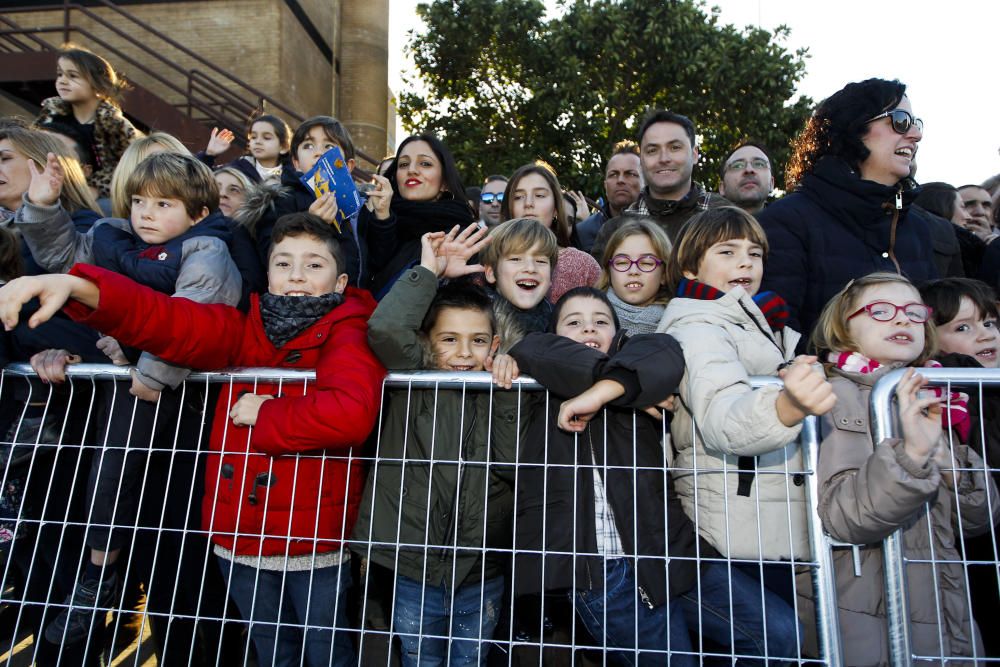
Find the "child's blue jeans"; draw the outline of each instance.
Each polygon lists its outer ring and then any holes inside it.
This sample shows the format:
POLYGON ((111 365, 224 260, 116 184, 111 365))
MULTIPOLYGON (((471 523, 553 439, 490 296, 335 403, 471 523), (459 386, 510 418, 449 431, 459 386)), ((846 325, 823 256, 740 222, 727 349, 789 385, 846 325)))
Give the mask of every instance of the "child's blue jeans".
POLYGON ((606 561, 605 589, 575 590, 575 610, 596 642, 608 649, 607 656, 620 664, 635 665, 649 665, 696 666, 699 660, 691 654, 692 648, 684 612, 679 598, 651 609, 640 597, 632 564, 625 557, 606 561), (625 650, 612 652, 612 647, 625 650), (636 636, 640 640, 636 652, 636 636))
POLYGON ((244 565, 219 557, 218 562, 223 575, 229 582, 229 594, 244 619, 252 619, 249 633, 256 649, 258 665, 279 667, 306 665, 310 667, 353 666, 358 661, 347 629, 346 594, 352 580, 349 561, 337 566, 290 572, 264 570, 244 565))
POLYGON ((488 642, 492 637, 500 616, 504 584, 504 577, 498 577, 460 586, 454 589, 447 586, 431 586, 397 574, 393 616, 393 632, 399 637, 402 647, 402 662, 405 667, 421 667, 469 665, 484 665, 488 649, 488 642))
MULTIPOLYGON (((667 603, 651 609, 640 597, 632 565, 627 558, 607 560, 605 590, 575 591, 575 609, 592 635, 601 645, 622 649, 607 654, 619 663, 630 665, 666 665, 698 665, 700 658, 693 654, 690 630, 722 647, 731 647, 737 656, 765 656, 764 638, 766 634, 768 663, 773 666, 796 658, 799 633, 794 612, 778 595, 763 588, 763 609, 761 585, 745 574, 722 563, 709 563, 701 568, 699 586, 667 603), (764 609, 768 617, 765 630, 764 609)), ((762 664, 761 659, 741 658, 736 661, 741 667, 762 664)))

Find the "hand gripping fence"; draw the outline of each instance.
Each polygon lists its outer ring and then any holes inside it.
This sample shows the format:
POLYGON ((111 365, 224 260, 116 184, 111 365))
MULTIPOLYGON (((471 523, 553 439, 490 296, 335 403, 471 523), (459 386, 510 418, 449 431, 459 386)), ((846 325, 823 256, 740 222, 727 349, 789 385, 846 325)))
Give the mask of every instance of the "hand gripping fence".
MULTIPOLYGON (((817 516, 818 421, 808 418, 785 464, 747 469, 724 456, 719 466, 681 465, 665 452, 662 466, 616 470, 601 453, 565 464, 521 461, 525 420, 548 419, 548 408, 561 402, 528 377, 519 379, 511 390, 496 389, 486 373, 394 372, 385 379, 382 416, 367 444, 348 450, 312 450, 272 457, 249 448, 251 430, 237 430, 229 419, 214 422, 243 447, 239 458, 214 449, 212 416, 217 394, 235 403, 239 386, 276 396, 309 393, 314 373, 257 368, 191 374, 170 402, 161 397, 146 425, 128 391, 128 367, 81 364, 67 368, 67 382, 59 388, 41 384, 26 364, 13 364, 0 374, 0 573, 0 662, 72 665, 104 660, 136 665, 152 655, 162 664, 234 665, 270 654, 274 663, 396 665, 401 651, 456 657, 470 648, 482 665, 599 664, 613 658, 640 664, 693 664, 707 658, 715 664, 843 664, 830 541, 817 516), (633 511, 611 511, 614 486, 602 483, 623 472, 632 478, 695 479, 684 508, 699 533, 708 498, 698 496, 715 477, 734 489, 752 475, 749 497, 761 511, 760 484, 803 500, 801 528, 788 514, 782 525, 745 527, 721 501, 726 548, 718 549, 699 539, 694 556, 635 554, 631 539, 645 520, 646 498, 632 498, 633 511), (695 562, 694 587, 670 601, 668 614, 684 614, 690 647, 645 646, 646 623, 636 609, 654 608, 636 575, 641 559, 663 569, 684 558, 695 562), (463 533, 463 511, 491 516, 496 479, 509 483, 514 506, 505 519, 514 538, 493 544, 483 520, 479 536, 463 533), (741 644, 742 626, 725 617, 746 604, 766 627, 779 614, 771 599, 787 603, 789 655, 767 633, 741 644), (114 570, 119 589, 86 605, 71 595, 93 549, 120 556, 100 568, 103 583, 114 570), (522 596, 526 576, 544 582, 565 572, 544 572, 551 562, 564 562, 574 572, 596 567, 594 590, 552 591, 522 596), (563 467, 584 481, 563 506, 543 489, 528 489, 531 466, 548 472, 563 467), (493 456, 502 394, 516 396, 514 461, 493 456), (526 490, 543 494, 541 546, 521 548, 530 512, 517 504, 526 490), (553 549, 543 534, 568 526, 589 534, 595 520, 601 545, 553 549), (767 557, 769 536, 801 529, 804 547, 773 563, 767 557), (84 619, 83 637, 74 643, 46 631, 53 619, 66 610, 84 619), (629 614, 604 606, 614 566, 624 572, 629 614), (487 443, 465 442, 452 459, 439 457, 453 426, 466 437, 486 422, 487 443), (391 531, 378 530, 380 497, 416 511, 392 515, 391 531), (609 504, 596 513, 575 501, 584 486, 609 504), (593 629, 619 625, 639 641, 626 646, 593 629), (404 432, 397 434, 384 423, 393 401, 406 416, 404 432), (427 449, 394 451, 387 439, 397 435, 408 443, 420 437, 427 449), (114 483, 109 512, 99 514, 100 490, 110 475, 114 483), (432 486, 447 482, 451 507, 432 504, 432 486), (370 533, 350 532, 356 514, 370 517, 370 533), (124 443, 110 436, 112 419, 126 419, 124 443), (367 493, 368 479, 393 485, 390 494, 367 493), (435 606, 453 612, 452 620, 434 624, 435 606), (323 532, 323 525, 348 526, 333 540, 323 532), (457 395, 461 411, 439 411, 457 395), (219 526, 223 518, 239 527, 226 534, 219 526)), ((905 572, 887 579, 891 618, 906 618, 905 572)), ((906 625, 890 628, 894 655, 909 656, 906 625)), ((753 378, 754 388, 781 382, 772 378, 753 378)))

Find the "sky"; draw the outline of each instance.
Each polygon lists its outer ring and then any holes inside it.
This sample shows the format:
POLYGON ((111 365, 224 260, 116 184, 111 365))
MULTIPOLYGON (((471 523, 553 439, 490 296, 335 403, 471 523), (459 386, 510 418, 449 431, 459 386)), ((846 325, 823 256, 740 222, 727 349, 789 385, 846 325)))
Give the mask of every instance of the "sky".
MULTIPOLYGON (((1000 170, 1000 79, 996 76, 1000 38, 1000 3, 996 0, 970 0, 890 2, 846 0, 836 3, 807 0, 717 0, 707 4, 721 8, 720 21, 741 27, 751 25, 771 30, 781 23, 790 27, 791 35, 781 43, 789 50, 807 46, 810 54, 798 92, 818 102, 851 82, 873 77, 896 78, 905 83, 916 115, 924 120, 924 136, 917 153, 919 182, 944 181, 957 186, 981 182, 1000 170)), ((412 62, 403 58, 408 29, 423 29, 415 14, 416 0, 390 0, 389 33, 389 83, 394 92, 402 91, 401 74, 414 72, 412 62)), ((554 0, 545 0, 550 12, 558 11, 554 0)), ((397 142, 408 136, 397 127, 397 142)))

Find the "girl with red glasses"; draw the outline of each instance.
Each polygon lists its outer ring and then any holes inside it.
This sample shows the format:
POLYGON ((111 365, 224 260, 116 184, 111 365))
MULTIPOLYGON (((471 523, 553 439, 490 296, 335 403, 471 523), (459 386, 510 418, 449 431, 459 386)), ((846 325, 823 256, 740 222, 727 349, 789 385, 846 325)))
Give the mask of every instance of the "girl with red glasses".
MULTIPOLYGON (((956 546, 957 537, 983 533, 1000 517, 1000 501, 994 481, 983 473, 983 460, 960 439, 962 409, 957 396, 924 389, 925 379, 910 368, 896 388, 902 437, 875 443, 868 418, 871 386, 892 369, 923 365, 937 350, 937 334, 928 307, 913 284, 895 273, 874 273, 851 282, 825 306, 813 334, 813 344, 825 360, 837 400, 834 409, 822 418, 818 469, 819 511, 824 529, 836 540, 862 545, 859 550, 835 550, 834 564, 845 664, 882 664, 888 661, 881 541, 902 527, 909 593, 912 648, 916 655, 933 656, 934 662, 983 654, 982 639, 970 613, 961 553, 956 546)), ((799 594, 811 598, 809 581, 801 579, 799 594)), ((807 633, 815 626, 803 619, 807 633)))

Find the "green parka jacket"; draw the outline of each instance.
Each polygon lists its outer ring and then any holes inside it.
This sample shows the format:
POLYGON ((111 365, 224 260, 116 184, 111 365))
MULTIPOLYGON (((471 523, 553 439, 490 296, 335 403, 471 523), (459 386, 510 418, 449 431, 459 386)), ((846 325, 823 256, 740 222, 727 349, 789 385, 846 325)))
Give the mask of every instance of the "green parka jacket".
MULTIPOLYGON (((383 400, 381 430, 377 443, 377 460, 371 464, 353 537, 355 551, 402 575, 432 585, 460 585, 504 574, 512 545, 514 465, 518 440, 517 422, 519 394, 527 401, 528 396, 514 390, 433 389, 391 389, 383 400)), ((418 265, 404 274, 384 298, 369 321, 369 343, 377 356, 390 371, 426 369, 425 350, 418 329, 437 291, 437 280, 433 273, 418 265)))

